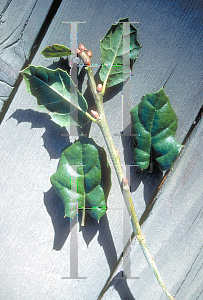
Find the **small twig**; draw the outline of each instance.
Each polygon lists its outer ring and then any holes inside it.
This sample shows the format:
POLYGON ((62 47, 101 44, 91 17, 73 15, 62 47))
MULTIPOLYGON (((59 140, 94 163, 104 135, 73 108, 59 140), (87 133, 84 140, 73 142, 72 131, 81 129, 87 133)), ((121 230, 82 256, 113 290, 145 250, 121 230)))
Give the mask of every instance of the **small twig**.
MULTIPOLYGON (((128 210, 135 235, 137 238, 147 261, 151 267, 161 287, 165 293, 169 300, 175 300, 175 298, 170 294, 165 285, 160 275, 156 266, 153 258, 148 249, 145 239, 145 237, 142 232, 137 216, 131 196, 129 186, 127 180, 124 176, 122 168, 118 154, 113 142, 113 140, 109 129, 104 110, 103 105, 103 93, 98 92, 92 71, 91 64, 91 60, 90 64, 87 65, 86 68, 89 78, 89 82, 90 86, 95 102, 100 119, 97 119, 97 123, 101 130, 111 157, 117 176, 124 199, 128 210)), ((79 54, 83 61, 86 62, 91 59, 83 49, 79 54)), ((100 300, 102 296, 101 294, 100 300)))

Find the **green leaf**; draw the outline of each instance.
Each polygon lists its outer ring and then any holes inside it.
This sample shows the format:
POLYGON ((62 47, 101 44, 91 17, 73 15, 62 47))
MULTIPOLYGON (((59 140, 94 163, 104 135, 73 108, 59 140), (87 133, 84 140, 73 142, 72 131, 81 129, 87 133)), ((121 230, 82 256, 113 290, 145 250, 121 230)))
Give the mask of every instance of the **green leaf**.
POLYGON ((72 55, 70 54, 72 53, 70 49, 62 45, 55 44, 51 46, 48 46, 42 50, 41 54, 43 54, 45 58, 54 57, 59 57, 72 55))
POLYGON ((178 155, 182 147, 175 139, 175 133, 177 129, 178 122, 177 117, 171 106, 169 100, 162 87, 162 89, 155 93, 147 93, 139 104, 131 110, 131 133, 133 134, 132 139, 134 147, 133 155, 135 164, 139 165, 141 169, 146 169, 149 165, 150 159, 157 164, 160 170, 163 171, 172 168, 172 164, 174 160, 178 155))
POLYGON ((110 29, 107 32, 104 38, 100 41, 102 66, 100 70, 100 79, 104 82, 104 86, 110 87, 118 84, 126 80, 130 76, 130 72, 137 57, 139 52, 140 47, 141 47, 137 39, 137 29, 129 22, 129 18, 119 19, 118 23, 112 25, 110 29))
POLYGON ((38 67, 30 65, 30 66, 23 70, 22 73, 26 83, 27 87, 27 91, 37 98, 38 106, 43 112, 47 111, 50 115, 53 121, 61 126, 69 126, 75 124, 82 126, 88 122, 89 120, 85 115, 87 111, 88 107, 87 103, 85 99, 82 94, 78 91, 76 87, 68 73, 60 69, 55 70, 51 70, 40 66, 38 67))
POLYGON ((110 172, 110 168, 107 161, 105 150, 97 145, 92 139, 81 136, 80 138, 62 152, 58 169, 55 174, 52 175, 50 179, 55 190, 63 202, 65 209, 65 216, 73 218, 77 215, 77 209, 83 210, 83 212, 87 211, 91 216, 98 220, 106 213, 106 203, 111 184, 110 172))

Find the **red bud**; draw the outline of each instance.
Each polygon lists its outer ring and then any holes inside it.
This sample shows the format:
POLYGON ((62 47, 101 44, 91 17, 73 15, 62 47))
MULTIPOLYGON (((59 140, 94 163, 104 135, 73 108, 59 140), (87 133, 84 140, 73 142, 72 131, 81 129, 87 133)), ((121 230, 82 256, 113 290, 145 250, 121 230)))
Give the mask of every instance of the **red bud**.
POLYGON ((97 87, 97 92, 101 92, 103 87, 102 84, 98 84, 97 87))
POLYGON ((91 59, 92 55, 92 51, 90 49, 87 53, 87 54, 91 59))
POLYGON ((91 63, 89 59, 86 59, 85 62, 86 65, 91 65, 91 63))
POLYGON ((94 118, 99 119, 99 115, 98 112, 97 112, 93 110, 91 110, 91 114, 94 118))
POLYGON ((79 49, 81 52, 85 51, 86 47, 85 49, 85 46, 82 44, 79 45, 79 49))
POLYGON ((81 51, 78 49, 74 50, 76 51, 76 54, 81 54, 81 51))

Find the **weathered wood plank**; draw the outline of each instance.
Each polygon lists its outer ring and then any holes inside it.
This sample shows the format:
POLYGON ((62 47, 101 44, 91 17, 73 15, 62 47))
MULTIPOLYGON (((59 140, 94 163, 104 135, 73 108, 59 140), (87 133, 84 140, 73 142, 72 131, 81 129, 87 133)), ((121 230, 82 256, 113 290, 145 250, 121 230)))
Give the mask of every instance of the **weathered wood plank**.
MULTIPOLYGON (((12 102, 0 128, 1 204, 3 214, 1 218, 1 257, 0 261, 1 295, 6 299, 24 299, 28 298, 59 299, 75 299, 96 299, 123 248, 122 198, 113 167, 112 172, 113 186, 109 197, 107 218, 103 218, 98 226, 91 218, 87 218, 87 225, 78 232, 79 254, 79 275, 88 279, 70 280, 62 280, 61 277, 70 275, 70 247, 69 220, 63 219, 63 207, 50 185, 49 176, 55 172, 62 149, 74 141, 75 137, 60 135, 68 133, 51 122, 48 117, 35 111, 36 101, 32 96, 25 92, 26 88, 23 81, 12 102)), ((45 47, 54 43, 70 45, 70 25, 61 22, 66 21, 86 21, 86 24, 78 24, 78 40, 93 52, 93 64, 100 63, 99 41, 113 22, 122 17, 129 16, 131 21, 140 21, 136 25, 139 29, 138 38, 143 45, 131 79, 132 105, 137 105, 144 93, 157 91, 165 83, 165 89, 169 96, 173 107, 179 118, 178 140, 181 141, 190 127, 202 103, 201 96, 201 70, 202 62, 199 58, 202 50, 201 15, 198 10, 198 1, 189 2, 173 1, 142 1, 121 2, 107 2, 95 1, 93 6, 84 0, 80 7, 76 1, 63 2, 39 48, 39 52, 45 47), (101 17, 101 11, 105 11, 105 18, 101 17), (191 44, 196 46, 191 50, 191 44)), ((140 249, 136 246, 132 258, 134 277, 139 275, 140 279, 128 279, 124 295, 113 292, 108 299, 119 299, 131 294, 130 299, 136 296, 139 300, 160 298, 160 290, 153 276, 148 269, 140 249), (148 299, 138 286, 149 292, 148 299), (139 273, 140 268, 143 272, 139 273)), ((163 176, 160 172, 153 174, 132 170, 131 175, 133 200, 140 218, 163 176)), ((117 134, 122 130, 122 92, 119 88, 116 92, 109 90, 104 105, 111 132, 117 134)), ((167 285, 175 292, 181 286, 183 263, 174 281, 174 268, 164 271, 163 256, 158 265, 167 285), (173 282, 178 283, 173 289, 173 282)), ((114 136, 115 144, 120 153, 123 165, 131 163, 130 139, 114 136)), ((146 233, 150 248, 157 259, 156 250, 163 254, 159 241, 162 237, 163 222, 156 236, 153 230, 146 233)), ((58 59, 45 59, 37 52, 32 64, 56 68, 58 59)), ((100 145, 106 147, 98 127, 91 125, 90 135, 100 145)), ((177 185, 177 173, 173 172, 169 179, 177 185)), ((170 209, 162 211, 160 217, 167 219, 170 209)), ((179 170, 179 174, 185 171, 182 164, 179 170)), ((187 268, 191 264, 191 260, 186 260, 187 268)), ((182 231, 187 232, 189 224, 182 231)), ((61 60, 60 68, 65 63, 61 60)), ((167 267, 171 262, 169 257, 167 267)), ((89 99, 88 93, 84 94, 89 99)))
POLYGON ((8 98, 12 90, 21 69, 25 62, 30 57, 30 51, 52 4, 54 0, 30 0, 26 1, 20 0, 13 0, 11 1, 2 1, 0 8, 0 92, 0 112, 4 103, 8 98))
MULTIPOLYGON (((150 215, 142 227, 146 240, 161 274, 167 286, 174 296, 176 300, 185 300, 202 299, 203 288, 202 281, 202 273, 203 255, 202 253, 203 245, 202 235, 203 227, 203 159, 202 148, 203 118, 196 128, 192 136, 183 152, 176 162, 174 171, 170 173, 159 193, 158 199, 154 206, 150 215)), ((144 299, 159 299, 161 300, 166 298, 160 288, 150 268, 145 261, 137 240, 131 250, 131 271, 132 276, 139 276, 138 280, 128 280, 129 287, 135 299, 141 300, 144 299)), ((104 297, 104 299, 117 299, 117 292, 111 287, 104 297)), ((121 283, 118 280, 115 284, 115 289, 121 283)))

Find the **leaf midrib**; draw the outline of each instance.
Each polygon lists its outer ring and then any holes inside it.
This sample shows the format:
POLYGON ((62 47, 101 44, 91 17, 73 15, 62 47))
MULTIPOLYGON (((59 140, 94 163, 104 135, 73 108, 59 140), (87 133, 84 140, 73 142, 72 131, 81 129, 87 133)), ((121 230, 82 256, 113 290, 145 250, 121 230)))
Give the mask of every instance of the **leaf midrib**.
MULTIPOLYGON (((151 131, 153 127, 154 121, 154 116, 157 110, 158 110, 157 107, 159 102, 158 100, 156 106, 153 107, 155 107, 155 111, 154 111, 152 124, 150 132, 150 156, 151 158, 152 147, 153 149, 152 141, 152 136, 151 131)), ((167 102, 160 108, 158 109, 160 109, 167 104, 167 102)), ((153 137, 155 137, 157 135, 156 133, 153 137)), ((164 130, 161 130, 158 134, 161 132, 164 130)), ((165 127, 164 131, 166 129, 165 127)), ((147 101, 149 102, 148 99, 147 101)))
MULTIPOLYGON (((36 78, 45 85, 49 88, 51 89, 64 99, 64 100, 68 102, 77 109, 81 111, 82 113, 86 114, 86 113, 79 105, 78 103, 78 106, 77 106, 68 99, 65 97, 54 88, 49 85, 49 84, 45 82, 41 79, 36 76, 37 75, 33 75, 31 74, 32 75, 27 74, 27 75, 32 76, 36 78)), ((59 73, 59 77, 61 81, 62 86, 64 86, 63 84, 63 80, 60 74, 60 70, 59 73)), ((77 92, 78 95, 79 93, 79 92, 76 87, 74 83, 70 77, 71 84, 72 83, 73 83, 77 92)), ((49 104, 61 102, 63 100, 59 101, 47 103, 45 104, 49 104)), ((68 115, 66 114, 68 113, 64 114, 59 113, 62 115, 68 115)), ((42 86, 43 87, 39 87, 39 89, 44 87, 42 86)), ((45 106, 44 103, 43 106, 45 106)), ((56 69, 59 70, 61 69, 56 69)), ((66 74, 69 76, 67 73, 66 74)), ((68 92, 70 93, 69 90, 68 92)), ((58 112, 53 112, 56 113, 58 112)))
MULTIPOLYGON (((120 43, 121 43, 122 35, 121 38, 120 38, 116 52, 116 53, 113 60, 109 70, 107 74, 106 78, 104 82, 104 88, 106 86, 108 78, 110 74, 112 68, 115 60, 117 56, 118 51, 120 43)), ((110 39, 110 43, 111 45, 111 41, 110 39)))

